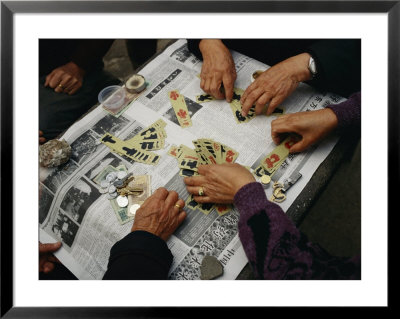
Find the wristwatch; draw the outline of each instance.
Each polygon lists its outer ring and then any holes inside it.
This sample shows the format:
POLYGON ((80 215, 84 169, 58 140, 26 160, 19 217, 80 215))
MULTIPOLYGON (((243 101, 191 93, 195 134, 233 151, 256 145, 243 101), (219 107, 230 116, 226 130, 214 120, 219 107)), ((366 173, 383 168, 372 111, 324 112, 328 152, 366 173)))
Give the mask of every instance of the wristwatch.
POLYGON ((314 79, 317 74, 317 69, 316 64, 312 56, 310 56, 308 67, 308 69, 310 72, 312 77, 311 80, 314 79))

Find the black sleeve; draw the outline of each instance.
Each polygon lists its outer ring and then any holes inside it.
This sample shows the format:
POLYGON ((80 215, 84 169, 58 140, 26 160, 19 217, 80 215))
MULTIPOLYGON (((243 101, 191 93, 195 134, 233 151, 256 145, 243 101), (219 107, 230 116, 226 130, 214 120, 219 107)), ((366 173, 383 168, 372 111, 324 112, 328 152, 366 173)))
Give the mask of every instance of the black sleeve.
POLYGON ((345 97, 349 97, 353 93, 361 90, 361 40, 357 39, 329 39, 317 41, 309 46, 306 51, 312 55, 316 62, 318 74, 310 83, 320 91, 326 91, 335 93, 345 97))
POLYGON ((187 39, 188 44, 188 48, 190 52, 194 54, 198 59, 203 60, 201 52, 199 48, 199 44, 202 39, 187 39))
POLYGON ((165 241, 157 236, 145 231, 133 231, 115 244, 111 249, 108 268, 103 278, 105 280, 156 280, 167 279, 169 270, 172 263, 173 257, 165 241))
POLYGON ((110 48, 114 41, 109 39, 86 39, 84 40, 76 40, 77 44, 75 49, 72 54, 71 59, 73 62, 86 71, 90 71, 95 68, 103 67, 103 58, 110 48))

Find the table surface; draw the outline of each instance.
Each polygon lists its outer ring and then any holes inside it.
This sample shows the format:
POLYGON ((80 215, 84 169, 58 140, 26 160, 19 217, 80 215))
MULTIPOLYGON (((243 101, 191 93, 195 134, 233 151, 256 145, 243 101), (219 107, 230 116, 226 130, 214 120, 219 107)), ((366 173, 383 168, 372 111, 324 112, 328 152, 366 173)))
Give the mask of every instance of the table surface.
MULTIPOLYGON (((289 208, 286 213, 297 226, 299 226, 306 216, 310 208, 328 182, 332 175, 339 165, 344 156, 345 152, 351 147, 354 146, 354 140, 360 137, 356 135, 351 138, 344 137, 340 138, 338 142, 330 153, 317 169, 310 180, 289 208)), ((254 279, 253 273, 249 264, 247 264, 240 273, 236 279, 237 280, 243 280, 254 279)), ((134 73, 137 73, 158 56, 162 51, 156 53, 143 64, 136 69, 134 73)), ((100 104, 97 103, 87 112, 80 118, 82 118, 100 104)), ((173 40, 164 48, 166 48, 178 40, 173 40)))

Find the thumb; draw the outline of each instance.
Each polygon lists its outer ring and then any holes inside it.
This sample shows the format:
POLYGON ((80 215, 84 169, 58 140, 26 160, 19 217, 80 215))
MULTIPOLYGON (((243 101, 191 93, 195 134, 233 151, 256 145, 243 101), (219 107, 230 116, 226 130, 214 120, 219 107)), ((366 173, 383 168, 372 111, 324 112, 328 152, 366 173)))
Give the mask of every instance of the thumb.
POLYGON ((61 246, 61 242, 56 242, 58 243, 49 243, 45 244, 39 243, 39 253, 43 253, 54 252, 58 250, 61 246))
POLYGON ((278 119, 271 122, 271 137, 275 144, 278 145, 282 141, 284 136, 291 131, 287 126, 283 120, 283 118, 279 119, 278 119))
POLYGON ((289 152, 290 153, 296 153, 304 151, 308 146, 307 142, 303 139, 302 140, 296 143, 290 147, 289 152))

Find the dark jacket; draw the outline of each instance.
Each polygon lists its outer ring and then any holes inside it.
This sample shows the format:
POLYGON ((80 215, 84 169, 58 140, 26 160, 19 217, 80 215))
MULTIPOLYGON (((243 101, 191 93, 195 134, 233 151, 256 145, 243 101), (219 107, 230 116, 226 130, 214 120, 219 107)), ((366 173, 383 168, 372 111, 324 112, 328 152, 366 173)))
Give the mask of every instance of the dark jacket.
MULTIPOLYGON (((259 61, 271 66, 293 56, 306 52, 310 54, 316 62, 318 74, 313 80, 306 82, 322 92, 330 92, 335 93, 344 97, 348 97, 353 93, 361 90, 361 39, 221 39, 228 48, 246 55, 259 61)), ((188 39, 188 49, 200 59, 203 59, 199 48, 199 43, 202 39, 188 39)))

